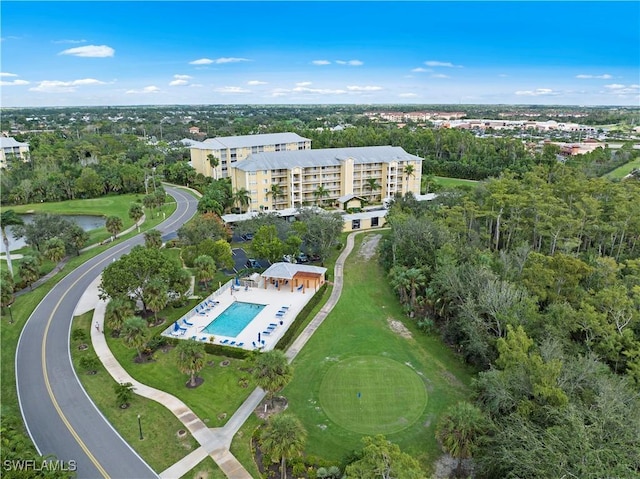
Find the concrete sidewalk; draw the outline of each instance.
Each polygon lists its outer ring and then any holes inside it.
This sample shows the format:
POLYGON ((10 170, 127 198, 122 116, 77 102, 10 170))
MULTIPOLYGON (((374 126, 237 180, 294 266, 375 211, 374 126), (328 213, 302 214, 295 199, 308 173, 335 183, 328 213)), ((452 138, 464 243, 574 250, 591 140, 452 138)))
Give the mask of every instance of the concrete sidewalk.
MULTIPOLYGON (((100 278, 97 278, 85 292, 74 311, 76 315, 94 309, 93 322, 97 327, 91 327, 91 340, 97 355, 111 376, 119 383, 131 382, 135 393, 160 403, 172 412, 191 433, 201 446, 158 475, 164 479, 177 478, 181 477, 200 463, 208 455, 214 460, 226 476, 231 479, 252 479, 248 472, 229 450, 233 437, 266 395, 262 389, 256 388, 222 428, 208 428, 182 401, 171 395, 140 383, 131 377, 117 361, 111 352, 104 336, 104 315, 107 303, 98 298, 100 278)), ((326 303, 285 353, 290 363, 293 360, 337 303, 342 292, 344 263, 353 249, 356 234, 361 232, 355 232, 348 236, 346 246, 336 262, 334 273, 334 281, 332 293, 326 303)))

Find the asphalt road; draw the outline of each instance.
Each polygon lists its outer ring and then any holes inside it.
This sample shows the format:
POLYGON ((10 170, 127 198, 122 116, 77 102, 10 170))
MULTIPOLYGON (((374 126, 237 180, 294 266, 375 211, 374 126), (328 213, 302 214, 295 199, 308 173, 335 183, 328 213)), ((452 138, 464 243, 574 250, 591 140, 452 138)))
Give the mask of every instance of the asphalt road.
MULTIPOLYGON (((134 246, 144 242, 142 234, 123 242, 91 259, 62 279, 47 295, 34 311, 22 331, 16 354, 16 378, 19 403, 24 421, 33 442, 41 455, 53 454, 64 461, 75 461, 77 478, 89 478, 140 479, 157 477, 156 473, 142 460, 111 426, 87 395, 74 372, 69 353, 69 341, 73 312, 85 289, 113 259, 125 254, 134 246)), ((177 229, 195 214, 198 200, 182 190, 166 187, 166 191, 177 200, 176 212, 157 228, 164 234, 169 234, 177 229)))

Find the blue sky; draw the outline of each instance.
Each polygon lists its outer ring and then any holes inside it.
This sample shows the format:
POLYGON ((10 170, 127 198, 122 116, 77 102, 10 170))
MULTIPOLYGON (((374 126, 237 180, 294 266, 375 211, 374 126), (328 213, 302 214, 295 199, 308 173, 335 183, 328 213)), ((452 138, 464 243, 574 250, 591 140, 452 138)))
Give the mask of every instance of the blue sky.
POLYGON ((43 106, 176 104, 442 103, 608 105, 640 106, 640 2, 464 2, 452 1, 430 2, 176 2, 170 1, 56 2, 1 1, 1 100, 4 107, 43 106))

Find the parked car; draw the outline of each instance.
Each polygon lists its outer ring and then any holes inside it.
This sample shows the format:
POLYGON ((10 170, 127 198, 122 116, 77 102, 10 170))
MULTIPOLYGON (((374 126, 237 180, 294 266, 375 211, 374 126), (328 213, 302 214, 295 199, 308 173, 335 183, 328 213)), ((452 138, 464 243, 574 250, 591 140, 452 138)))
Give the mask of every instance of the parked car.
POLYGON ((245 264, 247 268, 251 268, 256 269, 261 267, 259 263, 256 259, 251 259, 250 257, 245 264))
POLYGON ((246 233, 242 235, 241 238, 245 240, 245 241, 249 241, 253 239, 254 235, 253 233, 246 233))
POLYGON ((297 261, 300 263, 305 263, 309 261, 309 259, 305 253, 300 253, 297 258, 297 261))
POLYGON ((322 259, 321 258, 320 256, 316 254, 313 254, 309 256, 310 261, 314 262, 318 262, 322 259))
POLYGON ((284 255, 282 258, 283 261, 285 262, 292 263, 296 263, 296 259, 291 255, 284 255))

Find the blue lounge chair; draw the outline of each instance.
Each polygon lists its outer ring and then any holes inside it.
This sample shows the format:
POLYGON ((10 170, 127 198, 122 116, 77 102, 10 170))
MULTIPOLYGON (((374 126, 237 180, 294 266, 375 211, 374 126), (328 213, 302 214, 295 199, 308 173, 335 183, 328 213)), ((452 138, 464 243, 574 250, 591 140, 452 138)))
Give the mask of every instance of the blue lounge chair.
POLYGON ((220 342, 222 343, 219 344, 226 344, 230 342, 228 341, 230 340, 226 339, 220 342))
POLYGON ((254 342, 253 340, 252 345, 255 349, 256 345, 255 340, 254 342))
POLYGON ((240 342, 236 344, 237 347, 241 347, 245 344, 242 342, 240 342))
POLYGON ((285 310, 285 311, 289 309, 289 306, 283 306, 279 309, 284 310, 285 310))
POLYGON ((304 287, 304 285, 300 285, 297 289, 299 291, 303 289, 304 287))
POLYGON ((276 316, 278 318, 284 318, 284 314, 282 313, 276 313, 275 317, 276 316))
POLYGON ((183 319, 183 324, 184 324, 188 326, 193 326, 194 324, 190 322, 186 319, 183 319))
POLYGON ((277 323, 269 323, 269 326, 273 326, 274 327, 278 325, 277 323))
POLYGON ((202 336, 200 339, 200 341, 207 341, 207 337, 206 336, 202 336))
POLYGON ((272 331, 278 326, 276 325, 269 325, 266 329, 270 331, 272 331))
POLYGON ((190 339, 192 340, 196 340, 196 336, 194 335, 193 337, 192 335, 190 339))
POLYGON ((181 331, 186 332, 187 329, 183 327, 181 327, 177 321, 175 322, 174 323, 174 331, 181 331))
POLYGON ((271 331, 267 330, 266 330, 262 332, 262 334, 267 336, 271 334, 271 331))
POLYGON ((236 344, 235 341, 231 341, 229 344, 229 346, 234 346, 236 344))

